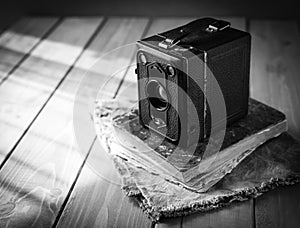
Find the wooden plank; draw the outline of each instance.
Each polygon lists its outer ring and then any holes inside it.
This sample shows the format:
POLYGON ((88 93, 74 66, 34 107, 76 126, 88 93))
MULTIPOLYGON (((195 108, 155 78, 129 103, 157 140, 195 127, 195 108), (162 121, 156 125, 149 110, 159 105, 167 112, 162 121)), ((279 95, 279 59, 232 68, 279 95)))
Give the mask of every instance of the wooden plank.
POLYGON ((205 213, 191 215, 186 217, 184 217, 182 227, 200 227, 198 226, 205 227, 217 227, 230 228, 237 227, 235 228, 244 227, 252 228, 253 226, 252 218, 253 216, 252 204, 251 200, 246 202, 236 202, 225 208, 205 213))
MULTIPOLYGON (((140 215, 143 213, 137 207, 129 203, 130 200, 122 194, 120 188, 118 192, 111 192, 105 180, 104 180, 87 167, 87 174, 81 179, 80 184, 76 184, 71 196, 61 218, 58 222, 58 226, 67 227, 88 226, 86 227, 95 226, 101 222, 113 225, 113 223, 119 219, 130 227, 137 224, 145 224, 150 222, 140 215), (131 217, 123 214, 123 209, 131 214, 131 217), (103 201, 107 194, 106 203, 103 201), (108 204, 113 206, 107 209, 108 204)), ((113 49, 135 41, 140 38, 148 23, 148 19, 126 18, 110 18, 77 63, 75 68, 71 72, 67 79, 72 79, 71 83, 77 82, 77 87, 84 74, 84 70, 89 70, 89 77, 87 81, 83 81, 85 87, 91 87, 91 90, 97 84, 104 83, 107 78, 106 69, 112 67, 119 67, 130 63, 133 52, 119 52, 110 61, 105 61, 104 65, 100 63, 94 67, 90 68, 93 63, 107 52, 113 49)), ((111 179, 114 174, 111 160, 106 153, 99 154, 100 149, 96 147, 92 153, 96 156, 92 158, 104 169, 105 174, 112 173, 111 179)), ((95 136, 93 124, 89 117, 88 106, 82 118, 87 118, 82 121, 87 125, 92 125, 92 134, 84 134, 84 145, 80 145, 83 156, 87 154, 88 148, 91 144, 95 136)), ((83 93, 78 99, 89 99, 83 93)), ((70 118, 72 117, 71 108, 69 111, 70 118)), ((73 91, 75 96, 74 86, 72 86, 73 91)), ((85 108, 83 103, 81 109, 85 108)), ((73 84, 65 85, 69 87, 73 84)))
MULTIPOLYGON (((284 21, 250 20, 250 31, 252 35, 252 41, 251 95, 256 98, 284 112, 287 116, 289 127, 289 131, 300 139, 300 118, 299 114, 300 106, 300 93, 298 89, 300 85, 300 80, 298 76, 300 69, 299 61, 300 59, 300 35, 296 21, 284 21)), ((255 200, 255 215, 256 227, 298 227, 300 223, 299 216, 299 210, 300 200, 299 193, 300 187, 297 185, 292 187, 281 188, 265 194, 255 200)))
POLYGON ((99 155, 99 153, 102 149, 97 142, 91 152, 93 158, 102 168, 101 175, 94 172, 92 168, 86 165, 83 169, 73 191, 65 209, 58 223, 58 227, 129 227, 150 227, 151 223, 132 199, 125 196, 121 191, 119 179, 117 172, 112 166, 113 165, 110 157, 106 154, 99 155))
POLYGON ((170 228, 168 227, 180 228, 182 227, 182 223, 183 219, 182 217, 178 217, 174 218, 170 218, 162 219, 162 221, 160 221, 160 223, 155 224, 155 227, 158 228, 170 228))
POLYGON ((300 58, 300 35, 296 21, 278 21, 256 20, 250 20, 250 31, 252 35, 252 47, 251 70, 251 96, 272 106, 280 110, 286 114, 290 132, 295 136, 300 139, 300 116, 298 112, 300 109, 300 93, 299 89, 300 85, 300 80, 299 76, 300 68, 299 62, 300 58))
MULTIPOLYGON (((82 161, 79 153, 75 152, 77 148, 73 138, 71 121, 72 117, 72 100, 75 88, 70 86, 64 86, 57 91, 20 142, 0 171, 0 227, 9 226, 22 226, 26 227, 35 226, 40 227, 44 226, 48 227, 53 224, 61 206, 73 182, 82 161)), ((0 90, 1 98, 3 93, 5 99, 1 100, 1 104, 10 107, 11 112, 6 114, 1 113, 1 129, 6 134, 13 133, 14 138, 2 136, 11 147, 28 123, 37 113, 71 66, 80 54, 86 44, 99 26, 102 20, 98 18, 84 18, 80 19, 68 18, 63 21, 53 32, 50 36, 37 47, 32 54, 8 80, 4 82, 0 90), (21 125, 15 125, 16 115, 21 115, 22 122, 16 122, 21 125)), ((6 150, 11 148, 4 145, 6 150)), ((4 144, 2 140, 1 146, 4 144)))
MULTIPOLYGON (((94 226, 97 224, 120 227, 118 226, 127 227, 146 227, 151 225, 151 222, 143 214, 142 210, 127 197, 123 195, 120 189, 120 180, 114 168, 110 158, 103 150, 103 153, 98 141, 97 140, 88 158, 87 163, 83 168, 81 173, 66 207, 58 224, 59 227, 72 226, 94 226), (98 167, 103 167, 97 173, 93 172, 93 168, 90 164, 98 164, 98 167), (91 202, 100 202, 97 204, 92 203, 88 204, 85 204, 86 200, 91 200, 91 202)), ((169 23, 162 24, 165 20, 158 21, 154 21, 147 34, 155 33, 160 30, 164 30, 164 26, 175 24, 181 21, 178 20, 177 22, 169 19, 169 23)), ((109 84, 109 89, 113 91, 118 88, 118 80, 109 84)), ((127 57, 128 61, 127 64, 131 63, 134 52, 132 52, 130 56, 127 57)), ((132 42, 138 40, 142 34, 142 30, 139 36, 132 37, 132 42)), ((110 95, 110 96, 114 96, 114 91, 110 95)), ((97 75, 104 70, 102 69, 97 75)), ((121 25, 118 29, 122 29, 121 25)), ((135 29, 138 31, 142 29, 135 29)), ((115 60, 117 62, 117 56, 115 60)), ((109 45, 110 43, 105 44, 109 45)))
POLYGON ((30 125, 45 103, 54 91, 57 86, 64 77, 70 67, 74 62, 81 52, 83 47, 86 43, 94 31, 99 23, 99 19, 81 19, 71 18, 65 20, 49 35, 47 39, 43 40, 32 53, 14 72, 0 87, 0 135, 1 139, 0 152, 0 163, 2 163, 6 156, 9 154, 24 132, 30 125))
POLYGON ((255 218, 257 228, 268 227, 284 227, 295 228, 299 227, 300 221, 299 211, 300 207, 300 194, 299 196, 300 189, 300 185, 298 184, 294 186, 285 187, 281 187, 265 194, 256 199, 255 204, 255 214, 256 220, 255 218))
POLYGON ((47 35, 49 30, 53 28, 58 20, 57 18, 52 18, 44 17, 42 18, 35 17, 31 18, 24 18, 20 20, 0 35, 0 83, 12 72, 14 68, 20 64, 30 53, 35 46, 40 42, 43 37, 47 35))

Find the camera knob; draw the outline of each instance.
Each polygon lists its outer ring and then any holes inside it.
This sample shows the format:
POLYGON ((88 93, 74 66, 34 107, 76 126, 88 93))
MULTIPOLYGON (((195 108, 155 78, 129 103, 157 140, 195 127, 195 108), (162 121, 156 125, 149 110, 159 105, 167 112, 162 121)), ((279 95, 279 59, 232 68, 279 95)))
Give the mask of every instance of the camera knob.
POLYGON ((148 64, 147 63, 147 58, 143 53, 139 53, 139 61, 144 65, 148 64))
POLYGON ((167 65, 166 70, 168 75, 171 77, 175 76, 176 72, 175 68, 173 66, 169 65, 167 65))

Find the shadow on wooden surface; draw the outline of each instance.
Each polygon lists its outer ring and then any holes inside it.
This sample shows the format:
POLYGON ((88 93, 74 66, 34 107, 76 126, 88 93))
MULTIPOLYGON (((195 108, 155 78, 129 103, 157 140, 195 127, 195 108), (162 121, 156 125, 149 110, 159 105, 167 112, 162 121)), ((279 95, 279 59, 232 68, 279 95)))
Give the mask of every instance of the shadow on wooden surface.
POLYGON ((256 20, 250 20, 250 32, 252 36, 251 73, 251 96, 265 103, 278 109, 286 114, 290 132, 300 140, 300 117, 299 113, 300 107, 300 79, 299 75, 300 69, 300 35, 298 26, 295 21, 278 21, 256 20))
MULTIPOLYGON (((295 21, 250 20, 250 32, 252 36, 251 83, 251 96, 259 100, 280 110, 286 114, 290 131, 296 138, 300 139, 300 79, 299 75, 300 69, 300 39, 299 24, 295 21)), ((299 227, 300 221, 299 210, 300 212, 300 185, 299 184, 289 187, 283 187, 269 192, 255 199, 255 215, 256 227, 299 227)))

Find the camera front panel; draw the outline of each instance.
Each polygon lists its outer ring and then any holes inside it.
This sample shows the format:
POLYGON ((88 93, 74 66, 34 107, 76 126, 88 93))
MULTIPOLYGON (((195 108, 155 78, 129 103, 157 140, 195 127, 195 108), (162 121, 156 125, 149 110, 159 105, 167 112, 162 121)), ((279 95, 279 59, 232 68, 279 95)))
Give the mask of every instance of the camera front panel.
POLYGON ((174 142, 178 142, 180 135, 180 120, 178 112, 181 112, 182 108, 181 99, 179 99, 181 91, 177 88, 185 83, 180 78, 182 64, 180 60, 174 57, 149 48, 142 48, 137 53, 137 64, 138 86, 139 101, 140 119, 144 125, 170 140, 174 142))

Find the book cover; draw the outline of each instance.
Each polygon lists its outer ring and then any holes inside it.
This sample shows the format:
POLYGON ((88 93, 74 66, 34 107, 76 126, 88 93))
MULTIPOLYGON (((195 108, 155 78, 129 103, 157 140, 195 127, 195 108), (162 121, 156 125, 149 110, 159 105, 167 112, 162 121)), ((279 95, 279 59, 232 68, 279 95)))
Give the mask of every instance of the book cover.
POLYGON ((99 137, 106 146, 110 148, 110 152, 126 159, 133 164, 143 168, 152 173, 159 175, 171 181, 182 185, 197 192, 205 192, 212 186, 233 170, 238 164, 259 146, 268 140, 275 137, 286 131, 287 127, 287 123, 284 114, 275 109, 255 100, 250 99, 249 104, 249 111, 246 117, 227 127, 225 134, 224 140, 220 142, 217 140, 223 140, 217 135, 211 135, 213 144, 207 149, 208 139, 198 144, 195 151, 189 151, 189 148, 180 148, 144 127, 140 122, 137 109, 129 110, 126 104, 116 104, 108 101, 100 104, 95 117, 95 122, 99 137), (218 143, 222 143, 220 151, 215 151, 214 145, 218 145, 218 143))

